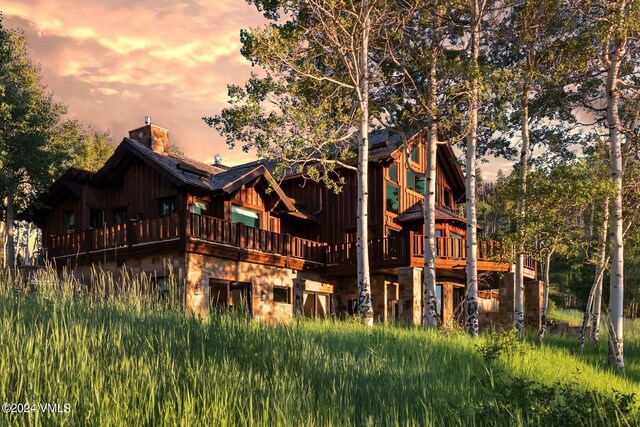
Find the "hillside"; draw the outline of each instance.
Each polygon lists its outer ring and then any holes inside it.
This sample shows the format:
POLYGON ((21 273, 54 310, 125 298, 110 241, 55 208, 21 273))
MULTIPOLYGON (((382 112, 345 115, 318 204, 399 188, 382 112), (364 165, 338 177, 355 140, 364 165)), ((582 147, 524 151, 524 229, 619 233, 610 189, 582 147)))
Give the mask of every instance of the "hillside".
POLYGON ((508 334, 487 334, 475 341, 456 331, 426 331, 419 329, 379 325, 369 330, 354 322, 298 320, 287 326, 272 326, 225 313, 202 322, 132 292, 116 297, 106 291, 92 301, 67 282, 60 288, 43 277, 38 288, 25 291, 3 282, 0 292, 0 392, 4 402, 70 404, 70 413, 2 414, 2 424, 27 425, 325 425, 631 425, 638 421, 637 393, 640 386, 640 322, 629 322, 626 329, 627 376, 619 376, 605 367, 605 343, 576 352, 577 338, 549 334, 543 347, 536 346, 533 335, 521 344, 508 334))

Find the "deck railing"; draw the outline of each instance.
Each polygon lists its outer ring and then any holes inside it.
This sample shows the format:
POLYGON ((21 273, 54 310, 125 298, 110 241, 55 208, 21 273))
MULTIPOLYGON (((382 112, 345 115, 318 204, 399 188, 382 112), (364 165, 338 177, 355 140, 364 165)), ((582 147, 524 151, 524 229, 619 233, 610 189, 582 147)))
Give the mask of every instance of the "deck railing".
POLYGON ((223 244, 239 248, 277 254, 324 264, 326 252, 326 244, 302 238, 247 226, 242 223, 236 223, 213 217, 195 214, 191 213, 189 218, 188 235, 206 241, 223 244))
MULTIPOLYGON (((369 249, 370 263, 408 263, 410 259, 424 258, 424 235, 416 233, 411 233, 393 237, 379 238, 370 240, 369 249)), ((439 236, 436 239, 436 255, 437 259, 456 260, 466 260, 466 238, 445 237, 439 236)), ((327 249, 327 264, 347 264, 356 262, 356 243, 345 243, 334 245, 329 245, 327 249)), ((485 261, 507 262, 508 255, 498 241, 492 240, 483 240, 478 242, 478 260, 485 261)), ((527 255, 525 259, 525 269, 535 269, 535 260, 527 255)))
POLYGON ((49 255, 54 257, 59 256, 79 254, 116 249, 123 249, 134 245, 180 238, 179 215, 176 213, 160 217, 137 220, 132 220, 126 223, 88 229, 80 232, 51 236, 48 247, 49 255))
MULTIPOLYGON (((213 217, 189 213, 186 219, 186 235, 181 235, 181 216, 176 213, 165 216, 131 221, 127 223, 50 237, 48 248, 50 256, 54 257, 108 250, 117 250, 144 244, 174 240, 192 238, 242 249, 274 254, 304 260, 323 265, 350 264, 355 263, 357 258, 357 246, 355 242, 331 245, 294 236, 247 226, 242 223, 236 223, 213 217)), ((369 244, 369 258, 376 266, 385 265, 393 266, 406 265, 424 257, 424 238, 422 234, 409 233, 396 236, 370 239, 369 244)), ((438 237, 436 238, 436 255, 438 259, 455 260, 466 260, 466 238, 438 237)), ((478 242, 478 260, 502 262, 510 258, 498 241, 486 240, 478 242)), ((526 256, 524 267, 535 271, 535 259, 526 256)))
MULTIPOLYGON (((234 223, 217 218, 189 213, 186 237, 192 237, 210 242, 233 246, 238 248, 280 255, 324 264, 326 260, 326 244, 302 238, 247 226, 242 223, 234 223)), ((179 213, 169 215, 132 221, 122 224, 90 229, 81 232, 51 236, 48 245, 49 256, 53 257, 87 253, 115 249, 125 249, 133 246, 179 239, 183 237, 181 230, 181 219, 179 213)))

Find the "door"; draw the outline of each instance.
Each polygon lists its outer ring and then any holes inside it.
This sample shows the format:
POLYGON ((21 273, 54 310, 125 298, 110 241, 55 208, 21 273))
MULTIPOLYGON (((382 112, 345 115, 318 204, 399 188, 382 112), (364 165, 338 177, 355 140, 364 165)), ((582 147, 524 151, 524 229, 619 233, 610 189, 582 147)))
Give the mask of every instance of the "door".
POLYGON ((332 301, 331 294, 317 292, 305 291, 303 295, 303 312, 306 317, 315 318, 324 318, 329 316, 332 311, 332 301))

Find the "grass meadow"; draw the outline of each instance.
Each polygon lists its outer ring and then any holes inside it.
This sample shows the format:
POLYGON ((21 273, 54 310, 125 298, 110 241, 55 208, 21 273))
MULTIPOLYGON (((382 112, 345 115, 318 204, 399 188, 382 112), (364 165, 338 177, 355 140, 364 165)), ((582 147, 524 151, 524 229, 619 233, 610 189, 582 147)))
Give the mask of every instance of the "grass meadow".
POLYGON ((371 330, 349 321, 314 321, 298 319, 288 325, 268 325, 230 314, 214 315, 203 322, 181 312, 178 305, 161 304, 146 295, 143 284, 130 280, 119 289, 106 278, 88 294, 70 280, 60 281, 50 272, 39 275, 37 286, 26 289, 5 277, 0 279, 0 396, 4 403, 68 403, 68 413, 41 412, 0 414, 0 425, 128 426, 327 425, 363 426, 524 425, 637 425, 640 419, 637 397, 640 391, 640 321, 627 323, 625 349, 627 369, 624 375, 613 372, 606 366, 606 341, 578 350, 576 336, 548 335, 543 346, 536 345, 534 333, 521 342, 510 333, 490 333, 474 340, 457 330, 428 331, 417 328, 377 325, 371 330))

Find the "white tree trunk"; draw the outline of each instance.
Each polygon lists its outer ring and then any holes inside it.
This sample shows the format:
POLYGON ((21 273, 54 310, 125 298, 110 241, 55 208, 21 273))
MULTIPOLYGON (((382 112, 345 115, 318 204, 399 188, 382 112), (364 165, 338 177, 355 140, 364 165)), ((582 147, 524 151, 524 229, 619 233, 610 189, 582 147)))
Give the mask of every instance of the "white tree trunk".
MULTIPOLYGON (((424 239, 424 295, 423 305, 424 326, 429 327, 437 327, 436 274, 435 264, 436 256, 435 220, 437 149, 437 125, 435 120, 436 112, 436 88, 437 84, 436 75, 436 52, 439 42, 438 36, 434 35, 432 45, 432 57, 429 66, 429 84, 427 98, 430 118, 428 122, 426 148, 426 175, 424 217, 424 228, 425 232, 424 239)), ((437 18, 434 27, 436 32, 439 25, 437 18)))
POLYGON ((538 341, 542 344, 547 327, 547 319, 548 307, 549 291, 550 281, 549 277, 550 265, 550 261, 554 251, 553 250, 549 250, 546 257, 544 268, 544 273, 543 304, 541 316, 541 323, 538 335, 538 341))
POLYGON ((626 39, 611 41, 608 54, 610 63, 606 82, 607 106, 607 124, 609 128, 610 166, 611 179, 614 185, 615 193, 611 207, 611 228, 610 232, 611 244, 610 287, 610 297, 609 310, 610 314, 609 331, 609 364, 619 370, 624 370, 623 341, 623 325, 624 257, 622 203, 622 159, 620 135, 619 96, 617 85, 620 63, 624 55, 626 39))
POLYGON ((14 197, 11 188, 8 193, 7 200, 6 223, 7 246, 6 253, 7 259, 6 264, 8 268, 13 269, 16 265, 15 252, 14 229, 15 208, 14 201, 14 197))
POLYGON ((27 225, 26 234, 25 255, 24 265, 31 265, 31 261, 30 238, 32 230, 32 224, 30 221, 27 225))
POLYGON ((601 274, 597 283, 597 286, 594 295, 593 305, 592 309, 593 311, 591 323, 590 339, 596 344, 599 340, 599 335, 601 319, 602 305, 603 283, 603 278, 605 274, 601 274))
POLYGON ((362 5, 365 15, 363 20, 362 37, 362 45, 359 55, 358 68, 359 82, 357 91, 361 110, 358 161, 357 183, 358 187, 357 228, 357 269, 359 300, 359 310, 362 323, 368 326, 373 326, 373 318, 374 314, 372 306, 368 248, 368 173, 369 143, 368 139, 369 129, 368 93, 368 51, 369 23, 368 2, 364 0, 362 5))
MULTIPOLYGON (((514 325, 517 331, 518 336, 522 337, 524 326, 524 277, 523 273, 524 267, 524 221, 526 213, 525 199, 527 188, 527 179, 528 157, 530 146, 529 112, 528 105, 528 84, 524 83, 521 98, 521 125, 522 143, 519 166, 520 184, 520 194, 518 202, 518 213, 520 221, 519 228, 519 241, 516 256, 515 287, 515 302, 514 325)), ((541 328, 539 339, 541 340, 544 333, 541 328)))
POLYGON ((594 279, 583 317, 583 321, 580 332, 579 343, 580 349, 583 350, 586 337, 586 331, 590 316, 592 316, 592 323, 591 338, 597 342, 599 333, 599 329, 601 306, 603 277, 606 264, 606 249, 609 214, 609 197, 606 197, 603 203, 603 211, 604 215, 603 219, 602 228, 598 237, 598 241, 596 267, 594 279))
POLYGON ((466 238, 467 278, 466 318, 465 329, 471 336, 477 336, 479 331, 478 320, 478 293, 477 270, 477 231, 476 208, 476 184, 477 134, 479 91, 478 73, 480 8, 478 0, 472 0, 471 56, 474 74, 471 84, 471 91, 469 103, 469 127, 467 139, 466 170, 466 206, 467 234, 466 238))

